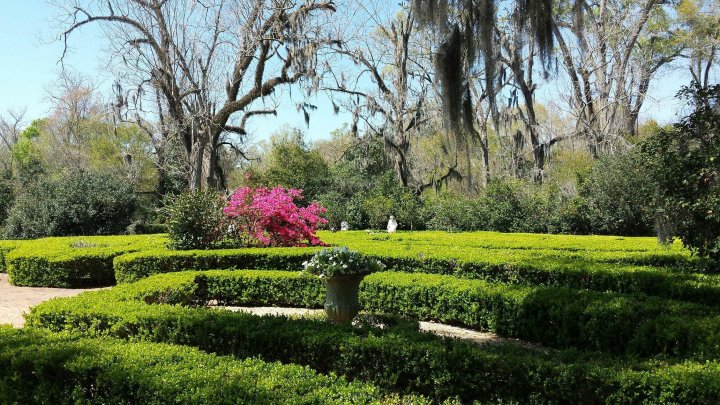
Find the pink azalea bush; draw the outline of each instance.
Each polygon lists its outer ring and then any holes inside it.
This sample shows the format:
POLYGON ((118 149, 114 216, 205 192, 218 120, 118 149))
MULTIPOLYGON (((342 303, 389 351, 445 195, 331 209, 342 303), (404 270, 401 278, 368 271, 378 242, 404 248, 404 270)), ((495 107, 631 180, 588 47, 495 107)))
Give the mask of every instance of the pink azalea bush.
POLYGON ((224 212, 231 222, 230 228, 238 240, 248 246, 295 246, 324 245, 316 235, 318 226, 328 221, 320 216, 327 210, 314 202, 306 207, 299 207, 295 202, 303 199, 302 190, 296 189, 286 189, 282 187, 268 188, 257 188, 243 187, 236 190, 224 208, 224 212))

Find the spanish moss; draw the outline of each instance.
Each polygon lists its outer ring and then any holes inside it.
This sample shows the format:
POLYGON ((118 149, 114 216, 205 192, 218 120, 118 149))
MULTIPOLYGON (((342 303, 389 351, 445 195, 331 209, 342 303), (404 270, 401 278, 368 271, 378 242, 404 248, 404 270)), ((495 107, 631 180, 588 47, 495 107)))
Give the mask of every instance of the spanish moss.
MULTIPOLYGON (((484 69, 487 95, 492 108, 495 104, 495 87, 497 57, 495 43, 495 34, 497 13, 495 0, 412 0, 412 5, 418 17, 420 24, 434 28, 445 37, 438 50, 437 61, 438 76, 443 92, 442 97, 446 117, 455 131, 469 124, 461 121, 465 81, 471 68, 482 60, 484 69)), ((551 63, 554 37, 553 0, 516 0, 515 20, 532 37, 543 65, 547 66, 551 63)))

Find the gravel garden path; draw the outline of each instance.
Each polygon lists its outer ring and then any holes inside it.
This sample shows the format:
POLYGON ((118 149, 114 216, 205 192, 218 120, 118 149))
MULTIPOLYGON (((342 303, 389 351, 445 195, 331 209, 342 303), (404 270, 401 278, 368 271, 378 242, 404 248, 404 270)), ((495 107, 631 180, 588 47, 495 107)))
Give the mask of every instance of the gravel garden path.
POLYGON ((89 291, 89 289, 73 289, 51 288, 19 287, 10 285, 8 281, 8 274, 0 273, 0 324, 10 324, 16 327, 22 327, 24 323, 23 313, 28 312, 30 308, 44 301, 57 297, 69 297, 77 295, 84 291, 89 291))
MULTIPOLYGON (((421 321, 419 324, 419 330, 441 336, 468 340, 480 345, 493 344, 504 344, 508 343, 528 347, 539 349, 541 346, 516 339, 505 338, 491 332, 482 332, 434 322, 427 322, 421 321)), ((321 314, 325 311, 321 309, 292 308, 272 307, 214 307, 221 310, 228 310, 236 312, 244 312, 258 315, 293 316, 313 316, 321 314)))

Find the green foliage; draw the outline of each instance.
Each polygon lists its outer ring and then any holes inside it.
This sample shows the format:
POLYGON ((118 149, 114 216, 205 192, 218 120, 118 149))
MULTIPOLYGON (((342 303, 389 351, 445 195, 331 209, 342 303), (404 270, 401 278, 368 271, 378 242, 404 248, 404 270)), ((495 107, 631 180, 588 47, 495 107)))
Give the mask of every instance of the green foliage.
POLYGON ((20 330, 2 327, 0 331, 0 403, 144 403, 233 404, 242 403, 267 404, 367 403, 426 403, 422 398, 385 398, 378 388, 365 384, 348 382, 342 378, 322 375, 301 366, 264 362, 256 359, 239 360, 207 354, 196 349, 155 343, 125 343, 109 339, 80 339, 73 337, 54 335, 34 330, 20 330))
MULTIPOLYGON (((351 379, 370 382, 380 387, 402 393, 420 393, 437 400, 456 396, 464 402, 612 402, 623 399, 650 403, 663 402, 704 403, 717 397, 720 386, 720 366, 714 361, 700 363, 668 359, 644 361, 568 350, 541 350, 509 344, 482 345, 420 333, 410 322, 390 323, 383 329, 368 327, 339 327, 321 319, 290 319, 282 317, 261 317, 248 314, 176 305, 204 305, 212 300, 224 305, 297 305, 315 307, 322 305, 322 283, 316 278, 288 272, 240 271, 210 271, 165 274, 98 292, 86 293, 74 298, 52 300, 34 308, 28 318, 28 324, 56 331, 78 332, 91 336, 112 336, 134 341, 150 341, 189 345, 212 353, 307 365, 322 373, 339 373, 351 379)), ((612 336, 633 320, 615 317, 632 307, 633 297, 625 296, 596 300, 604 294, 563 295, 554 289, 542 299, 533 296, 524 289, 473 283, 466 288, 461 280, 444 277, 378 273, 369 277, 361 286, 364 305, 407 306, 412 294, 430 293, 413 304, 413 311, 426 311, 420 303, 451 308, 450 316, 463 312, 471 316, 522 321, 523 311, 507 311, 508 305, 524 296, 529 299, 526 311, 537 311, 531 322, 556 322, 549 331, 523 332, 526 322, 516 327, 520 333, 551 334, 558 331, 566 338, 575 339, 609 337, 608 343, 622 339, 612 336), (573 336, 572 322, 584 323, 597 334, 573 336), (598 305, 585 307, 595 322, 586 317, 561 317, 576 314, 577 308, 590 302, 598 305), (488 306, 473 305, 471 300, 482 296, 488 306), (540 311, 541 303, 554 303, 551 311, 540 311), (571 308, 564 309, 570 300, 571 308)), ((676 314, 692 314, 693 306, 674 305, 669 307, 676 314)), ((682 324, 697 328, 696 318, 674 319, 676 328, 682 324)), ((659 334, 668 340, 683 335, 677 328, 659 334)), ((651 308, 652 299, 640 303, 651 308)), ((508 323, 500 322, 495 327, 509 327, 508 323)))
POLYGON ((15 197, 15 192, 11 183, 11 181, 0 176, 0 230, 8 215, 8 212, 12 205, 14 201, 15 197))
POLYGON ((661 354, 704 360, 714 358, 720 353, 713 342, 720 336, 720 323, 715 310, 709 307, 641 295, 626 295, 547 287, 528 287, 489 283, 479 280, 469 280, 448 276, 401 273, 374 273, 366 278, 360 289, 360 300, 366 310, 469 326, 475 329, 497 331, 500 335, 515 337, 553 347, 571 347, 631 355, 650 356, 661 354))
POLYGON ((18 141, 13 146, 11 151, 14 164, 14 177, 19 180, 21 184, 26 185, 30 184, 36 179, 44 173, 45 169, 43 165, 41 153, 36 144, 36 139, 40 137, 42 127, 46 124, 46 120, 35 120, 27 128, 20 133, 18 141))
POLYGON ((271 139, 271 145, 265 157, 264 166, 258 171, 253 174, 252 183, 256 186, 265 186, 269 187, 282 186, 286 188, 294 188, 303 190, 305 197, 308 201, 315 201, 320 193, 327 188, 328 166, 317 151, 310 150, 303 140, 303 134, 297 130, 296 131, 283 134, 278 134, 271 139))
MULTIPOLYGON (((390 175, 384 158, 383 143, 380 136, 373 136, 368 134, 361 138, 350 136, 349 146, 344 146, 342 154, 338 157, 333 157, 337 162, 330 166, 329 175, 324 192, 317 198, 321 205, 327 209, 325 216, 328 221, 328 228, 339 229, 342 221, 347 221, 352 229, 367 229, 370 225, 365 201, 371 197, 371 190, 375 189, 377 185, 389 177, 391 182, 395 178, 390 175)), ((381 228, 385 227, 389 217, 385 217, 381 228)), ((389 184, 394 189, 398 189, 397 185, 389 184)), ((383 194, 377 191, 373 194, 383 194)))
POLYGON ((552 233, 575 234, 592 234, 594 229, 593 226, 593 214, 586 199, 580 196, 574 196, 565 202, 560 208, 552 220, 549 231, 552 233))
POLYGON ((240 249, 192 250, 184 251, 150 250, 119 256, 114 259, 115 276, 118 283, 132 282, 154 274, 176 272, 191 269, 213 269, 246 268, 263 269, 302 270, 302 263, 310 258, 319 248, 247 248, 240 249))
MULTIPOLYGON (((508 283, 566 287, 632 293, 640 292, 652 295, 714 305, 720 304, 720 276, 695 273, 701 264, 677 243, 669 247, 660 246, 655 238, 623 238, 596 236, 574 236, 491 233, 402 232, 397 234, 369 234, 359 231, 344 232, 323 232, 319 235, 327 244, 345 246, 383 262, 390 270, 443 274, 508 283)), ((36 286, 75 286, 74 262, 87 263, 80 273, 93 280, 115 271, 116 282, 134 281, 152 274, 182 271, 187 269, 242 268, 301 270, 303 262, 317 252, 319 248, 267 248, 179 251, 165 249, 166 238, 157 236, 146 237, 148 242, 134 245, 135 237, 55 238, 24 242, 11 253, 13 281, 36 286), (103 248, 105 257, 94 258, 97 250, 73 245, 79 240, 103 248)), ((15 245, 11 241, 7 251, 15 245)), ((105 280, 112 284, 109 275, 105 280)))
POLYGON ((583 178, 580 184, 580 193, 581 199, 576 199, 572 213, 579 216, 585 214, 586 218, 576 217, 574 228, 580 228, 585 222, 589 223, 589 228, 592 233, 601 234, 639 236, 654 235, 654 214, 650 203, 654 193, 654 184, 650 170, 645 164, 637 152, 631 151, 624 154, 604 158, 594 165, 587 176, 583 178), (584 203, 587 207, 581 207, 579 203, 584 203))
MULTIPOLYGON (((715 310, 710 307, 642 295, 606 293, 548 287, 529 287, 490 283, 480 280, 469 280, 448 276, 391 272, 368 275, 360 285, 360 302, 367 311, 460 325, 476 329, 496 332, 503 336, 518 338, 556 348, 575 348, 604 351, 621 355, 650 357, 660 354, 702 360, 716 358, 720 353, 714 342, 720 337, 720 321, 715 310)), ((297 273, 249 271, 238 270, 227 272, 201 272, 166 275, 141 281, 140 285, 118 289, 66 302, 78 302, 79 315, 108 307, 108 303, 115 299, 170 304, 207 303, 212 298, 220 302, 238 305, 320 305, 321 281, 314 277, 300 277, 297 273), (168 280, 171 285, 180 282, 182 289, 177 293, 161 280, 168 280), (225 287, 214 287, 215 282, 225 287)), ((61 323, 69 322, 65 318, 74 305, 61 305, 61 309, 34 318, 48 320, 58 316, 61 323)), ((113 314, 126 313, 128 317, 141 315, 146 309, 131 305, 124 307, 111 305, 113 314)), ((93 324, 105 324, 95 319, 83 321, 93 324)), ((117 315, 101 315, 106 322, 117 315)), ((46 309, 38 309, 34 314, 44 314, 46 309)), ((38 308, 54 308, 50 305, 38 308)))
POLYGON ((426 193, 424 200, 424 210, 428 228, 449 231, 465 231, 486 230, 509 232, 630 235, 653 235, 653 214, 649 204, 653 184, 648 172, 638 160, 635 153, 604 159, 593 166, 589 173, 579 176, 580 191, 577 195, 564 192, 555 184, 551 182, 539 186, 515 179, 493 179, 479 197, 471 198, 444 192, 433 194, 426 193))
POLYGON ((487 186, 483 200, 484 215, 486 222, 484 229, 503 232, 547 232, 547 221, 550 217, 545 211, 548 204, 547 199, 531 187, 519 181, 509 180, 493 181, 487 186))
POLYGON ((186 250, 193 249, 206 249, 217 247, 224 239, 226 232, 224 225, 226 223, 223 209, 225 203, 218 193, 210 191, 191 191, 174 198, 168 209, 167 225, 171 248, 186 250))
POLYGON ((0 273, 5 273, 7 271, 5 258, 7 254, 21 245, 25 241, 9 240, 0 240, 0 273))
POLYGON ((165 246, 166 238, 151 236, 127 236, 97 237, 70 237, 37 239, 39 240, 17 242, 10 244, 4 241, 0 243, 0 259, 4 259, 12 284, 22 286, 74 288, 92 286, 106 286, 115 284, 113 258, 123 254, 165 246), (5 249, 4 258, 2 253, 5 249))
POLYGON ((720 84, 705 89, 695 84, 689 88, 685 88, 681 93, 689 102, 694 111, 671 129, 663 130, 646 141, 642 146, 642 153, 657 185, 657 193, 654 203, 661 225, 671 229, 663 231, 680 237, 685 245, 697 252, 700 256, 712 258, 716 260, 720 259, 720 117, 717 111, 720 101, 720 84))
POLYGON ((23 192, 18 196, 9 212, 6 224, 6 233, 12 238, 35 238, 49 236, 91 235, 121 234, 131 222, 137 206, 137 198, 131 186, 123 179, 107 174, 78 171, 74 171, 52 178, 42 178, 26 187, 23 192))
POLYGON ((485 219, 482 215, 482 206, 480 200, 447 193, 432 194, 428 193, 424 197, 423 201, 424 217, 428 218, 426 225, 428 229, 453 232, 483 229, 485 225, 485 219))
POLYGON ((367 217, 369 227, 373 229, 385 229, 391 214, 397 220, 399 229, 413 229, 422 228, 423 222, 420 215, 421 213, 419 200, 410 190, 399 185, 392 172, 386 172, 379 180, 377 184, 367 192, 362 202, 362 207, 367 217))

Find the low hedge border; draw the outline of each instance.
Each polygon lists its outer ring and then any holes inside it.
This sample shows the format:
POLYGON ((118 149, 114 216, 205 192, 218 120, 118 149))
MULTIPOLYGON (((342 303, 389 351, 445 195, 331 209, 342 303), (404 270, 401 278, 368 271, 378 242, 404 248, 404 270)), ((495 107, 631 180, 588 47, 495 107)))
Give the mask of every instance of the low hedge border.
POLYGON ((535 233, 506 233, 491 231, 456 232, 438 231, 400 231, 393 233, 355 230, 342 232, 322 231, 317 232, 321 239, 327 243, 345 245, 359 241, 377 243, 388 241, 397 244, 431 244, 441 246, 463 246, 473 248, 514 249, 526 250, 547 249, 572 252, 577 251, 600 252, 632 252, 654 254, 674 254, 680 256, 690 256, 689 250, 684 249, 680 240, 676 240, 670 245, 660 245, 656 237, 630 237, 598 235, 539 234, 535 233))
POLYGON ((5 262, 5 256, 11 251, 21 245, 22 241, 8 240, 0 240, 0 273, 5 273, 7 270, 5 262))
MULTIPOLYGON (((720 305, 720 276, 680 272, 662 268, 635 266, 625 266, 597 263, 591 265, 575 263, 571 260, 558 261, 549 260, 540 267, 534 265, 514 263, 489 264, 442 259, 418 258, 406 258, 383 254, 371 255, 382 261, 391 271, 449 275, 465 278, 522 285, 531 285, 589 289, 597 291, 613 291, 621 293, 639 293, 709 305, 720 305)), ((243 268, 301 270, 303 261, 311 257, 318 248, 275 248, 271 249, 251 249, 188 251, 157 250, 138 252, 119 256, 114 259, 115 277, 119 283, 132 282, 154 274, 191 270, 205 270, 223 268, 243 268)))
POLYGON ((324 376, 301 366, 268 363, 255 359, 240 360, 208 354, 193 348, 154 343, 129 343, 108 339, 81 339, 65 336, 55 336, 35 330, 17 330, 0 326, 0 403, 131 403, 226 404, 249 403, 255 404, 384 403, 427 403, 420 397, 385 396, 378 388, 363 383, 348 383, 344 379, 332 376, 324 376))
POLYGON ((346 246, 372 254, 381 254, 385 252, 397 252, 398 256, 409 257, 423 255, 429 258, 442 259, 453 258, 465 261, 482 261, 492 265, 501 262, 532 262, 540 256, 553 260, 557 258, 590 263, 605 263, 629 265, 660 266, 680 266, 690 269, 705 270, 708 264, 693 255, 678 241, 668 246, 660 245, 656 238, 599 236, 560 235, 482 232, 461 232, 457 233, 432 231, 385 233, 368 233, 361 231, 319 233, 321 240, 332 245, 346 246), (497 257, 499 261, 493 261, 497 257))
POLYGON ((5 255, 5 262, 11 283, 18 286, 74 288, 115 285, 113 262, 115 257, 126 253, 156 248, 165 244, 164 236, 132 235, 134 236, 102 236, 47 238, 23 242, 5 255))
MULTIPOLYGON (((388 239, 386 244, 373 243, 372 239, 350 245, 381 260, 393 271, 451 275, 465 278, 524 285, 549 286, 645 294, 709 305, 720 305, 720 275, 709 275, 681 271, 676 269, 597 262, 582 259, 582 252, 574 251, 561 255, 557 249, 544 256, 542 250, 516 249, 491 249, 478 257, 457 247, 444 246, 410 245, 403 247, 403 238, 420 236, 402 234, 398 236, 378 235, 388 239), (384 253, 391 247, 390 242, 399 244, 392 253, 384 253)), ((303 263, 319 248, 272 248, 199 251, 174 251, 163 248, 166 241, 164 235, 141 236, 105 237, 103 242, 94 242, 92 238, 50 238, 25 243, 8 254, 7 261, 12 283, 25 286, 68 287, 104 286, 134 281, 153 274, 180 271, 189 269, 198 270, 222 268, 245 268, 299 270, 303 263), (85 240, 104 245, 98 248, 73 248, 72 243, 85 240)), ((361 237, 356 235, 335 237, 342 241, 361 237)), ((599 253, 613 255, 615 251, 601 251, 599 253)), ((453 234, 447 234, 449 238, 457 237, 453 234)))
MULTIPOLYGON (((552 347, 603 351, 620 355, 648 357, 658 355, 703 360, 720 358, 720 318, 717 311, 709 307, 639 295, 626 295, 556 288, 528 287, 489 283, 479 280, 460 280, 450 276, 388 272, 367 276, 361 285, 360 294, 361 303, 367 311, 436 321, 496 332, 503 336, 518 338, 552 347)), ((45 326, 64 322, 65 317, 73 317, 87 309, 93 314, 107 306, 107 302, 137 303, 125 309, 143 314, 147 303, 163 303, 204 305, 211 301, 226 305, 265 305, 322 307, 324 290, 317 278, 281 271, 238 271, 176 273, 152 277, 137 283, 100 292, 98 296, 85 294, 68 300, 52 301, 34 308, 27 320, 32 324, 45 326)))
MULTIPOLYGON (((232 304, 305 303, 317 307, 322 301, 318 280, 284 272, 192 272, 161 275, 106 291, 86 293, 71 299, 56 299, 34 308, 28 318, 28 325, 45 327, 51 330, 80 332, 90 336, 111 336, 136 341, 152 341, 188 345, 219 354, 231 354, 239 357, 258 356, 265 360, 307 365, 322 373, 339 373, 350 379, 366 381, 395 392, 423 394, 437 400, 455 396, 466 402, 473 401, 596 403, 603 402, 664 403, 710 403, 720 395, 720 365, 716 362, 695 363, 691 361, 663 360, 642 361, 570 350, 543 351, 511 345, 480 346, 466 342, 421 333, 402 322, 384 329, 339 327, 318 319, 290 319, 283 317, 261 317, 248 314, 167 304, 190 303, 200 304, 213 299, 232 304), (258 301, 263 294, 272 294, 279 299, 258 301)), ((364 284, 364 288, 381 274, 375 274, 364 284)))
POLYGON ((196 250, 179 251, 162 249, 132 253, 116 257, 114 261, 115 277, 118 283, 129 283, 156 274, 184 271, 189 269, 200 270, 242 268, 264 269, 301 270, 303 262, 311 257, 320 248, 250 248, 246 249, 196 250))

